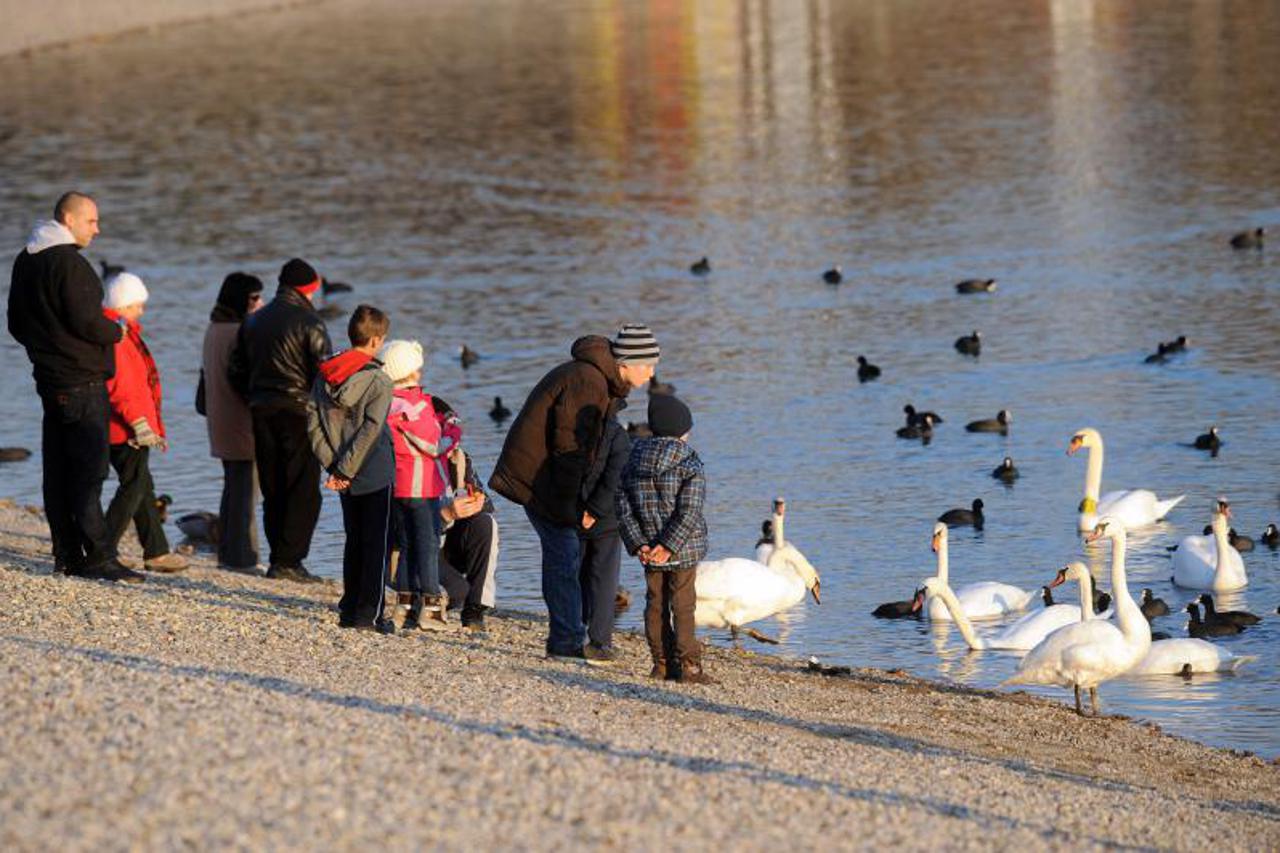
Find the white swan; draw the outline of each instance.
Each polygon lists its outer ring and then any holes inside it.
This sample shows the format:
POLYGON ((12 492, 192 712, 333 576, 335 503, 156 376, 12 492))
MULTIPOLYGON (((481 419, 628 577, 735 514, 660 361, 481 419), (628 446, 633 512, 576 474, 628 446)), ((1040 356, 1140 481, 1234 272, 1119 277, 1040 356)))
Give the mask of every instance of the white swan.
POLYGON ((1082 447, 1088 450, 1085 493, 1079 507, 1078 529, 1082 532, 1093 531, 1100 517, 1108 516, 1123 523, 1127 529, 1134 529, 1158 522, 1184 499, 1185 495, 1162 501, 1153 492, 1143 489, 1115 491, 1099 496, 1104 458, 1104 448, 1101 436, 1094 428, 1082 428, 1071 437, 1067 453, 1071 456, 1082 447))
POLYGON ((1059 628, 1082 621, 1082 612, 1086 613, 1083 619, 1098 618, 1107 619, 1115 612, 1111 609, 1095 616, 1093 612, 1093 577, 1081 563, 1072 563, 1059 571, 1049 587, 1055 587, 1070 579, 1080 582, 1081 605, 1055 604, 1027 614, 995 634, 987 641, 989 648, 1002 649, 1029 650, 1042 641, 1046 636, 1059 628))
POLYGON ((1172 675, 1183 674, 1185 666, 1190 665, 1192 672, 1200 673, 1233 671, 1245 663, 1256 660, 1256 656, 1246 655, 1235 655, 1223 648, 1205 640, 1194 638, 1177 638, 1153 641, 1146 655, 1135 667, 1127 672, 1126 676, 1172 675))
MULTIPOLYGON (((697 566, 695 624, 701 627, 729 628, 735 639, 748 623, 771 616, 799 604, 810 590, 816 603, 820 603, 820 581, 817 571, 799 551, 785 542, 783 524, 784 505, 780 499, 775 504, 772 550, 766 555, 768 563, 742 558, 730 558, 718 561, 703 561, 697 566)), ((744 629, 748 635, 764 642, 777 642, 751 629, 744 629)))
MULTIPOLYGON (((1027 591, 1007 584, 996 582, 978 582, 953 591, 964 615, 971 619, 984 619, 995 618, 1025 609, 1035 596, 1035 591, 1027 591)), ((939 522, 934 525, 931 546, 937 555, 937 578, 949 588, 948 528, 944 523, 939 522)), ((945 604, 933 593, 929 593, 926 587, 925 615, 928 619, 936 621, 952 621, 952 616, 945 604)))
POLYGON ((1092 583, 1087 569, 1082 563, 1073 563, 1059 572, 1059 578, 1069 577, 1081 583, 1081 607, 1070 605, 1055 605, 1027 615, 1004 631, 998 633, 985 640, 976 636, 971 623, 965 614, 961 603, 944 580, 936 576, 925 579, 915 598, 918 608, 925 596, 932 595, 948 609, 966 643, 973 650, 998 649, 1012 649, 1017 650, 1031 648, 1036 643, 1027 643, 1029 629, 1009 631, 1030 620, 1039 619, 1042 625, 1053 626, 1039 632, 1040 637, 1069 623, 1061 620, 1069 615, 1069 622, 1080 622, 1082 606, 1092 618, 1092 583))
POLYGON ((1239 589, 1247 586, 1248 580, 1242 557, 1236 549, 1230 545, 1228 536, 1230 509, 1224 498, 1215 501, 1211 523, 1212 533, 1208 536, 1188 536, 1181 541, 1173 555, 1173 581, 1177 586, 1221 592, 1239 589))
POLYGON ((807 559, 795 546, 785 539, 784 527, 786 507, 784 497, 777 497, 774 501, 773 512, 771 522, 772 542, 761 542, 756 548, 756 562, 777 569, 789 569, 803 578, 815 601, 820 604, 820 581, 817 571, 807 559))
POLYGON ((1117 624, 1097 619, 1090 619, 1060 628, 1049 635, 1023 658, 1013 675, 1003 685, 1034 684, 1068 686, 1074 687, 1077 712, 1081 714, 1080 688, 1088 688, 1094 715, 1097 716, 1097 685, 1131 669, 1147 655, 1151 645, 1150 626, 1128 592, 1125 568, 1126 532, 1122 521, 1105 516, 1095 528, 1088 540, 1110 537, 1112 541, 1112 592, 1117 624))

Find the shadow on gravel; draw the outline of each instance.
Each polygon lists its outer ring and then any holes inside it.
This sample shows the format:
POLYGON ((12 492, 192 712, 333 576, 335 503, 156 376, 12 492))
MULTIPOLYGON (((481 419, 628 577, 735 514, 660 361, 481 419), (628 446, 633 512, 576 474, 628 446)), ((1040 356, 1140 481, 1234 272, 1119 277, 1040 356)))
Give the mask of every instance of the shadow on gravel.
MULTIPOLYGON (((398 718, 423 720, 450 727, 457 731, 504 740, 516 740, 540 746, 582 751, 609 758, 662 764, 688 773, 732 775, 748 782, 783 785, 882 806, 919 809, 934 815, 968 821, 987 831, 997 828, 1024 830, 1054 841, 1084 841, 1108 847, 1121 846, 1103 838, 1089 837, 931 797, 860 787, 744 762, 652 749, 637 749, 581 735, 563 728, 533 727, 518 723, 482 723, 421 705, 388 703, 360 695, 338 693, 287 679, 197 665, 177 665, 147 657, 5 635, 0 643, 28 648, 46 654, 79 656, 91 661, 158 676, 197 679, 267 691, 299 699, 398 718)), ((849 727, 832 727, 863 735, 868 743, 915 752, 937 751, 926 744, 849 727)), ((634 699, 634 685, 606 685, 619 688, 620 695, 634 699)), ((689 707, 680 695, 661 703, 679 707, 689 707)), ((746 711, 728 705, 720 708, 746 711)))
MULTIPOLYGON (((693 693, 627 682, 608 681, 579 672, 526 670, 531 676, 562 686, 591 691, 617 699, 637 700, 681 710, 694 710, 728 716, 743 720, 789 727, 808 734, 918 754, 943 756, 1004 769, 1034 778, 1027 780, 1031 784, 1049 780, 1111 792, 1133 793, 1152 792, 1164 796, 1153 787, 1097 778, 1034 765, 1017 758, 999 759, 863 727, 810 721, 763 710, 709 700, 693 693)), ((1240 812, 1280 820, 1280 808, 1267 803, 1253 801, 1205 800, 1204 805, 1219 811, 1240 812)), ((976 692, 960 689, 966 693, 976 692)))

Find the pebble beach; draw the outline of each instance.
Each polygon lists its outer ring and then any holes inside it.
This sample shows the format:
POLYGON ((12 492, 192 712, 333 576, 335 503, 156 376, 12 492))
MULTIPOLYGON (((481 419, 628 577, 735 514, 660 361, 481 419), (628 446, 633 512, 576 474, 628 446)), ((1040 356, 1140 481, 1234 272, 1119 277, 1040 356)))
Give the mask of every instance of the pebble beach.
POLYGON ((0 846, 7 850, 200 848, 347 849, 375 844, 391 849, 486 847, 547 849, 588 844, 630 849, 911 847, 1014 848, 1274 849, 1280 842, 1280 769, 1250 754, 1213 749, 1119 716, 1082 720, 1060 702, 930 682, 895 671, 860 669, 828 677, 811 671, 806 661, 720 649, 708 652, 707 667, 723 684, 697 688, 649 681, 643 637, 620 635, 621 664, 609 670, 543 658, 543 617, 498 610, 483 636, 459 633, 382 636, 336 628, 337 584, 295 585, 222 572, 197 554, 190 570, 130 586, 52 576, 45 523, 38 508, 0 504, 0 592, 9 615, 0 634, 3 726, 0 737, 0 846))

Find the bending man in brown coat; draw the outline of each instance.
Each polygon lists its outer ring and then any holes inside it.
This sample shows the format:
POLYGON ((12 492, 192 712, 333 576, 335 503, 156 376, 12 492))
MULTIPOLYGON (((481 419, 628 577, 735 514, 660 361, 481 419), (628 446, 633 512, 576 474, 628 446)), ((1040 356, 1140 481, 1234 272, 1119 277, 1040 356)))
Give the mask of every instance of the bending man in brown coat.
POLYGON ((578 530, 590 528, 596 521, 582 506, 581 486, 599 446, 611 400, 627 397, 631 389, 649 383, 661 354, 656 340, 647 326, 631 323, 622 327, 613 341, 600 336, 585 336, 575 341, 571 349, 572 360, 553 368, 533 389, 511 427, 489 484, 494 491, 523 506, 542 546, 542 593, 549 612, 549 634, 546 647, 549 656, 582 658, 585 633, 579 578, 580 549, 578 530))

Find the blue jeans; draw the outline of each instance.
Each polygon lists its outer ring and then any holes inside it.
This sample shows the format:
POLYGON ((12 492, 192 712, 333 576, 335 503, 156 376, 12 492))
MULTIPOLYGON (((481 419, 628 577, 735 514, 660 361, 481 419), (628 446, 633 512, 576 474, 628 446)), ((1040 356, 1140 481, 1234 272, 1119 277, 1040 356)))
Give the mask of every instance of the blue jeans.
POLYGON ((578 532, 574 527, 556 525, 526 508, 526 514, 540 540, 542 553, 542 591, 549 615, 549 634, 546 645, 548 654, 569 654, 581 652, 585 639, 582 599, 579 577, 580 547, 578 532))
POLYGON ((440 595, 439 554, 439 499, 415 498, 395 498, 394 509, 397 516, 398 540, 401 550, 400 567, 397 572, 397 591, 430 595, 440 595))

